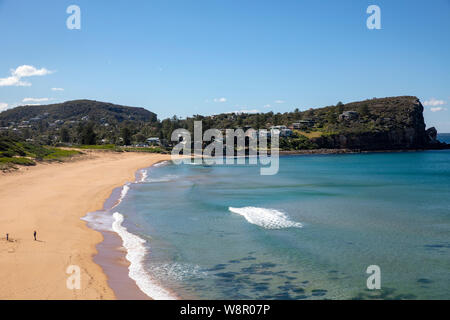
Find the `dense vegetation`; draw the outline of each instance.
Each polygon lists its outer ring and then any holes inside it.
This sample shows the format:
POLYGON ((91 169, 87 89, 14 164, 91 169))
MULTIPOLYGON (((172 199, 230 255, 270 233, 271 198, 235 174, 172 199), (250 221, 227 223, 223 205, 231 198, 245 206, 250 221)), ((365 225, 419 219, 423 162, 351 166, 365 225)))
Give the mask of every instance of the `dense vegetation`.
POLYGON ((222 114, 211 117, 196 116, 183 120, 171 119, 171 123, 166 122, 162 129, 165 136, 174 128, 181 127, 192 130, 194 120, 203 120, 203 129, 214 128, 232 128, 249 126, 255 129, 267 128, 274 125, 283 125, 288 126, 301 120, 310 120, 314 122, 314 125, 310 127, 305 127, 305 133, 317 132, 322 134, 345 133, 353 133, 372 132, 375 130, 383 131, 410 125, 410 114, 418 98, 414 97, 405 96, 391 98, 373 99, 345 104, 339 102, 335 105, 321 108, 312 108, 305 111, 300 111, 296 108, 293 112, 279 113, 272 113, 274 112, 251 114, 222 114), (354 111, 359 115, 354 119, 350 119, 343 121, 339 116, 346 111, 354 111))
POLYGON ((156 121, 156 114, 149 111, 143 108, 124 106, 108 103, 90 100, 75 100, 57 104, 43 105, 20 106, 13 109, 7 110, 1 113, 0 121, 17 122, 34 118, 46 119, 49 122, 60 120, 68 121, 72 120, 76 121, 86 117, 95 122, 107 123, 119 123, 127 120, 148 122, 156 121))
POLYGON ((74 146, 76 149, 97 150, 113 151, 118 152, 138 152, 161 153, 167 153, 167 150, 163 147, 159 146, 137 147, 128 146, 128 147, 123 146, 119 146, 111 144, 106 144, 104 145, 78 145, 74 146))
POLYGON ((157 133, 157 115, 143 108, 136 108, 88 100, 76 100, 58 104, 34 106, 23 106, 8 110, 0 113, 0 127, 9 135, 24 139, 33 139, 37 144, 54 145, 61 143, 90 144, 123 144, 121 133, 126 133, 127 142, 136 141, 143 142, 147 136, 157 133))
POLYGON ((24 165, 28 166, 35 165, 35 160, 44 161, 52 161, 56 160, 59 161, 65 158, 74 156, 80 154, 80 152, 75 150, 66 150, 50 147, 46 147, 17 140, 13 138, 7 137, 0 135, 0 170, 14 168, 14 165, 24 165))
POLYGON ((142 108, 125 107, 96 101, 79 100, 44 106, 27 106, 19 107, 0 113, 0 133, 13 138, 30 141, 38 145, 65 146, 96 145, 100 148, 118 150, 118 146, 138 145, 145 148, 148 137, 160 138, 161 146, 146 149, 142 148, 133 150, 146 150, 152 152, 163 152, 171 147, 171 133, 178 128, 184 128, 193 133, 194 121, 202 121, 203 131, 212 128, 220 129, 252 127, 254 129, 266 129, 276 125, 292 126, 295 122, 302 124, 294 128, 292 136, 280 139, 280 147, 284 150, 295 150, 325 148, 357 148, 367 150, 424 147, 427 142, 423 117, 423 108, 418 99, 410 96, 373 99, 345 104, 340 102, 335 105, 301 111, 298 108, 291 112, 279 113, 270 112, 266 113, 246 114, 229 113, 210 116, 195 115, 182 120, 176 116, 160 121, 155 114, 142 108))

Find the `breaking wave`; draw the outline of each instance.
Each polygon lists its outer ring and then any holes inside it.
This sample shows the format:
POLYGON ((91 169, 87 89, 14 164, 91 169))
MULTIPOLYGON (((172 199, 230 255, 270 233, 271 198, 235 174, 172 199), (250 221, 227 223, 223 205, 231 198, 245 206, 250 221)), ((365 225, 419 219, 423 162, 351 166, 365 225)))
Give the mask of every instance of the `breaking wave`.
POLYGON ((141 177, 140 181, 141 183, 146 181, 146 180, 148 176, 148 171, 144 169, 142 170, 141 171, 141 177))
POLYGON ((288 216, 284 213, 280 211, 273 209, 262 208, 254 207, 247 207, 237 208, 229 207, 229 211, 240 215, 244 217, 249 223, 257 225, 266 229, 280 229, 293 227, 298 228, 302 228, 303 226, 301 223, 290 220, 288 216))
POLYGON ((130 189, 129 184, 128 182, 127 184, 123 186, 120 194, 119 198, 115 204, 111 209, 112 209, 118 206, 123 200, 130 189))
POLYGON ((122 238, 124 248, 127 250, 126 259, 130 262, 129 273, 130 278, 134 280, 139 288, 147 295, 151 298, 157 300, 172 300, 176 298, 170 294, 167 290, 163 288, 155 281, 152 278, 145 269, 144 260, 147 250, 144 244, 146 241, 138 236, 131 233, 122 225, 124 219, 123 215, 118 212, 113 213, 114 221, 111 228, 122 238))
POLYGON ((179 176, 170 174, 159 178, 150 178, 145 181, 149 183, 166 182, 170 182, 175 180, 179 178, 179 176))

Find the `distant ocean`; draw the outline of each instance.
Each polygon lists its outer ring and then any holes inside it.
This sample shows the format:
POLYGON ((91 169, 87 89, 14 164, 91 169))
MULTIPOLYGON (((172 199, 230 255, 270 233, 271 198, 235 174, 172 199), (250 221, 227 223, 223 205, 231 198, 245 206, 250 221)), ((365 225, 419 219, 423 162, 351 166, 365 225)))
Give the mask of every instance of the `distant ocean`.
POLYGON ((443 134, 438 134, 437 138, 439 141, 444 142, 450 144, 450 133, 441 133, 443 134))
POLYGON ((108 213, 106 224, 114 222, 113 228, 124 239, 131 265, 131 274, 143 291, 154 298, 243 299, 450 299, 450 151, 429 151, 423 152, 351 154, 343 155, 281 156, 280 171, 276 176, 260 176, 257 166, 230 166, 174 165, 168 162, 140 171, 136 182, 123 187, 122 201, 108 213), (381 290, 368 291, 366 287, 366 268, 371 265, 378 265, 381 270, 381 290))

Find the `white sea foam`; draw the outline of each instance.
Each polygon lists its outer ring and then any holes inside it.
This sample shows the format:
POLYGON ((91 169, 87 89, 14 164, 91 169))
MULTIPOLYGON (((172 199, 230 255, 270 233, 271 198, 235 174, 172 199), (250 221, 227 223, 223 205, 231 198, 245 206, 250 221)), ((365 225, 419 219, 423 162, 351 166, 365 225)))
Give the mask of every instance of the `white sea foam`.
POLYGON ((83 220, 87 222, 89 227, 96 230, 105 231, 113 231, 112 229, 113 217, 110 215, 102 211, 97 211, 95 212, 91 212, 86 215, 87 216, 80 218, 83 220))
POLYGON ((247 207, 237 208, 229 207, 229 210, 234 213, 238 214, 242 216, 250 223, 257 225, 266 229, 279 229, 293 227, 298 228, 302 228, 303 226, 301 223, 290 220, 288 216, 284 213, 280 211, 273 209, 262 208, 254 207, 247 207))
POLYGON ((158 167, 163 166, 169 163, 169 161, 161 161, 163 162, 159 162, 153 165, 154 167, 158 167))
MULTIPOLYGON (((101 211, 89 213, 81 219, 88 222, 89 226, 94 229, 104 231, 114 231, 122 238, 123 245, 127 251, 126 259, 130 262, 129 271, 129 277, 135 281, 140 290, 153 299, 158 300, 172 300, 177 298, 160 286, 146 271, 144 267, 144 260, 147 250, 144 244, 146 241, 138 236, 128 232, 126 228, 122 226, 124 216, 117 212, 111 215, 101 211)), ((110 210, 118 206, 123 200, 130 189, 130 183, 126 183, 122 188, 119 198, 114 206, 110 210)), ((148 170, 141 170, 141 178, 139 182, 145 182, 148 178, 148 170)), ((168 160, 154 165, 156 167, 168 164, 168 160)), ((171 180, 165 178, 166 182, 171 180)))
POLYGON ((119 198, 116 203, 111 209, 112 209, 118 206, 123 200, 127 194, 130 189, 129 184, 128 182, 127 184, 122 187, 121 193, 119 197, 119 198))
POLYGON ((141 177, 140 181, 141 183, 146 181, 146 179, 148 175, 148 171, 144 169, 142 170, 141 171, 141 177))
POLYGON ((139 288, 147 295, 153 299, 158 300, 172 300, 176 298, 163 288, 156 283, 144 268, 144 260, 147 250, 144 245, 146 241, 138 236, 127 231, 127 230, 122 224, 124 217, 118 212, 113 213, 114 221, 111 228, 120 236, 123 242, 123 245, 127 251, 126 258, 130 263, 129 270, 129 275, 136 283, 139 288))
POLYGON ((119 202, 121 202, 124 198, 128 192, 130 188, 129 185, 130 184, 127 184, 123 186, 120 197, 119 198, 119 202))
POLYGON ((168 182, 176 180, 180 176, 170 174, 159 178, 150 178, 145 181, 151 183, 162 182, 168 182))

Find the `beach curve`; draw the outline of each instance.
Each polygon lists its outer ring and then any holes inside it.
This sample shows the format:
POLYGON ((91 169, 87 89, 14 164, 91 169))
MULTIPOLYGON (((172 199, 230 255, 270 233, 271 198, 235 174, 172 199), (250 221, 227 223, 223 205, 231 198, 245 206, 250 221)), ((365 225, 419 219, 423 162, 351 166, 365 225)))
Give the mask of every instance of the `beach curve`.
POLYGON ((169 155, 142 153, 120 153, 96 151, 89 151, 77 161, 61 163, 41 164, 32 168, 25 168, 15 172, 0 175, 0 267, 0 283, 2 287, 0 299, 115 299, 116 295, 108 284, 106 275, 100 266, 93 261, 93 257, 97 252, 96 245, 103 241, 101 233, 87 227, 86 222, 80 219, 88 213, 101 209, 104 203, 114 189, 134 180, 136 171, 158 162, 171 159, 169 155), (65 272, 70 265, 80 266, 82 287, 78 290, 68 290, 66 282, 70 275, 65 272), (33 238, 33 230, 37 231, 37 242, 33 238), (8 232, 10 241, 5 240, 8 232))

